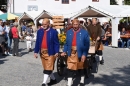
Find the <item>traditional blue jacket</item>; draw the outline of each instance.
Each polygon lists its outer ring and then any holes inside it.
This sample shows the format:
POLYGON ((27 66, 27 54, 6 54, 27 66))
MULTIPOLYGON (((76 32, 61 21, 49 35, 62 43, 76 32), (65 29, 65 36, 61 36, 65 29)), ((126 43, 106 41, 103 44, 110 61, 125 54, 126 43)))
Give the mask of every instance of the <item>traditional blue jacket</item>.
MULTIPOLYGON (((87 57, 88 52, 90 44, 90 39, 89 35, 87 31, 83 29, 79 29, 81 30, 77 32, 76 39, 77 53, 79 58, 81 58, 82 55, 85 55, 87 57)), ((71 50, 73 37, 74 33, 73 29, 71 29, 67 31, 66 44, 65 43, 63 52, 65 52, 69 55, 67 56, 71 56, 71 50)))
MULTIPOLYGON (((49 28, 51 29, 47 31, 47 41, 48 53, 49 55, 53 55, 57 53, 59 53, 59 46, 58 33, 55 29, 51 28, 49 28)), ((41 49, 41 46, 44 34, 44 30, 42 28, 38 30, 37 33, 36 43, 35 46, 34 53, 38 53, 41 49)))

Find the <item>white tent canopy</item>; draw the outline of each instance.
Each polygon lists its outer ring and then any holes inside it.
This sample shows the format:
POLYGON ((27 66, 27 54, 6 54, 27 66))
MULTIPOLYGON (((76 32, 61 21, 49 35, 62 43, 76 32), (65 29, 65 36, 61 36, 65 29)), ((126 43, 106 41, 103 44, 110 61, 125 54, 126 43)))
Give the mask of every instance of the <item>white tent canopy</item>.
POLYGON ((125 17, 130 16, 130 9, 129 11, 130 7, 130 6, 126 6, 112 5, 105 6, 103 5, 98 5, 94 6, 90 5, 88 6, 72 17, 72 19, 76 18, 77 17, 114 17, 112 18, 117 17, 125 17))

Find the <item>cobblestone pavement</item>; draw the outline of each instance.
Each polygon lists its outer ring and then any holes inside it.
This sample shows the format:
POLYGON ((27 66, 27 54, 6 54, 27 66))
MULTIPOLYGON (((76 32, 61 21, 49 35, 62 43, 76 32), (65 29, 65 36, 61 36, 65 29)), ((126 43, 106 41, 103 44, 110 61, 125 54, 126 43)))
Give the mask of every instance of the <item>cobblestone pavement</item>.
MULTIPOLYGON (((40 58, 36 59, 33 57, 33 52, 29 53, 27 53, 26 44, 24 43, 20 43, 20 51, 22 55, 22 57, 16 57, 10 56, 4 57, 0 56, 0 86, 41 86, 43 77, 43 75, 42 71, 43 71, 41 63, 40 58)), ((120 49, 122 48, 117 48, 105 47, 104 52, 103 51, 104 55, 105 64, 103 65, 99 65, 98 69, 98 73, 92 73, 89 79, 88 77, 85 81, 85 86, 130 86, 130 50, 120 49)), ((58 84, 53 86, 66 86, 66 81, 64 78, 65 75, 61 77, 56 73, 56 65, 54 70, 56 78, 57 78, 58 82, 58 84)), ((78 84, 80 79, 78 76, 73 82, 74 86, 78 86, 78 84)))

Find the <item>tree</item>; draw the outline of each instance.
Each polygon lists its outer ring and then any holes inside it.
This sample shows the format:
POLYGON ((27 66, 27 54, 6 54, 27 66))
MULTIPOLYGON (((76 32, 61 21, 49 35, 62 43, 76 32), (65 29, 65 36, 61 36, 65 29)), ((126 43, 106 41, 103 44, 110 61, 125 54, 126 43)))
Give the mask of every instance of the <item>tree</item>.
POLYGON ((114 0, 110 0, 110 5, 117 5, 117 2, 114 0))
POLYGON ((130 0, 124 0, 124 4, 126 5, 130 5, 130 0))

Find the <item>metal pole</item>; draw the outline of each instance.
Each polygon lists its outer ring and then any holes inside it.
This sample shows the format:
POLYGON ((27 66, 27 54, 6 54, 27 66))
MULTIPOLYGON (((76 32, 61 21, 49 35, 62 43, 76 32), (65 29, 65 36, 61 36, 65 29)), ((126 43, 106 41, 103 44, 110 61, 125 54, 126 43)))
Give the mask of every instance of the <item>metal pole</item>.
POLYGON ((13 14, 14 12, 14 0, 13 1, 13 14))

